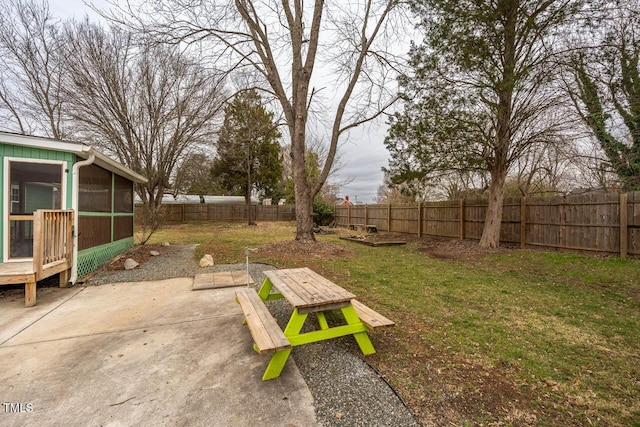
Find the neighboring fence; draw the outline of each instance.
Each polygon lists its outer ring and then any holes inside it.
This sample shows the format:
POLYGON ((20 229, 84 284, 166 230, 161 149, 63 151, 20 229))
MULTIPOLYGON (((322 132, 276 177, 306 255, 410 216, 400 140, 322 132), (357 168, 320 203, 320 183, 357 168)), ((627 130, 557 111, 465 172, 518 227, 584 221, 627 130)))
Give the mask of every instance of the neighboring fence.
MULTIPOLYGON (((616 253, 624 257, 631 255, 640 255, 640 192, 620 194, 600 194, 578 195, 550 198, 507 198, 503 204, 501 242, 518 243, 523 247, 527 245, 555 248, 616 253)), ((377 205, 335 206, 336 225, 345 227, 351 224, 377 225, 378 230, 421 235, 429 235, 458 238, 480 239, 484 224, 487 200, 464 200, 398 206, 377 205)))
MULTIPOLYGON (((248 210, 246 205, 199 204, 195 203, 193 204, 166 204, 161 206, 161 217, 163 223, 173 223, 195 221, 248 221, 248 210)), ((295 220, 295 206, 291 205, 251 205, 254 221, 286 221, 295 220)), ((135 211, 141 209, 141 205, 135 205, 135 211)))

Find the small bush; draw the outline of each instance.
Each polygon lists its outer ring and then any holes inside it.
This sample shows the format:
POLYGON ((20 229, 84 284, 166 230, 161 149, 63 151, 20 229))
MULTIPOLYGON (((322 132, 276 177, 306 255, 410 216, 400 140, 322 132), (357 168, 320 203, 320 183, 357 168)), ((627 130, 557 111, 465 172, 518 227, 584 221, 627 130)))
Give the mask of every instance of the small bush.
POLYGON ((329 225, 333 221, 334 217, 333 206, 328 203, 321 198, 317 196, 313 203, 313 210, 315 217, 315 223, 320 226, 324 226, 329 225))

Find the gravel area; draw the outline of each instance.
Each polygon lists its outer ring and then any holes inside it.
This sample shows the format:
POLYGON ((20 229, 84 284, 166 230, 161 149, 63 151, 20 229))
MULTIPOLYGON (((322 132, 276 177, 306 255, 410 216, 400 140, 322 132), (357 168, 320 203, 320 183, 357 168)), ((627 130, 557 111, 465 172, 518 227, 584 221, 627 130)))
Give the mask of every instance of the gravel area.
MULTIPOLYGON (((302 374, 313 396, 317 419, 323 426, 418 426, 419 424, 395 392, 376 371, 362 359, 350 351, 349 347, 358 349, 349 340, 353 341, 352 336, 296 347, 292 350, 292 355, 302 374)), ((245 270, 245 263, 217 265, 206 268, 199 268, 194 256, 195 245, 172 245, 165 254, 151 258, 133 270, 101 270, 86 280, 86 285, 100 285, 108 283, 156 280, 179 277, 193 277, 196 273, 218 271, 245 270)), ((285 300, 268 301, 269 309, 283 329, 292 310, 285 300)), ((274 268, 274 266, 252 262, 249 267, 252 276, 257 284, 262 283, 264 276, 263 271, 274 268)))

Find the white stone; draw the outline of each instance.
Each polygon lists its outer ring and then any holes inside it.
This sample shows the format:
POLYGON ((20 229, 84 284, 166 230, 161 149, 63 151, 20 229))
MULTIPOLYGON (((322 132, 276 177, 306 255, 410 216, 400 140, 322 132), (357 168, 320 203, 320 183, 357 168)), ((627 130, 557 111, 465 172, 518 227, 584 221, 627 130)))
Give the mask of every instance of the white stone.
POLYGON ((125 270, 131 270, 135 268, 140 264, 134 260, 135 259, 129 258, 125 260, 124 267, 125 270))
POLYGON ((214 265, 214 260, 211 254, 205 254, 200 261, 199 264, 200 267, 210 267, 214 265))
POLYGON ((163 247, 169 247, 170 245, 170 243, 168 242, 164 242, 160 245, 163 247))
POLYGON ((161 254, 157 251, 152 250, 151 252, 150 250, 150 255, 153 256, 158 256, 161 254))

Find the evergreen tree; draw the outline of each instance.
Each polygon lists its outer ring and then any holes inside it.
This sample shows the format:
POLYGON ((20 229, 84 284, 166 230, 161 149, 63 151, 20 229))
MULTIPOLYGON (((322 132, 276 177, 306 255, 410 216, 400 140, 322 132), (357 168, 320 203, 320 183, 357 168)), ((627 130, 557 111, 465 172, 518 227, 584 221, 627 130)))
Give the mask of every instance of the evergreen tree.
POLYGON ((571 16, 577 3, 570 0, 500 0, 489 2, 466 0, 414 0, 409 3, 420 20, 419 27, 425 30, 424 44, 411 47, 413 74, 401 80, 402 95, 406 103, 405 111, 395 116, 386 144, 391 154, 389 173, 393 182, 407 188, 424 186, 424 180, 437 180, 445 174, 464 172, 484 173, 490 176, 488 208, 480 246, 495 247, 499 244, 504 186, 509 168, 535 145, 553 142, 558 129, 549 114, 558 98, 549 82, 551 77, 553 39, 567 18, 571 16))
POLYGON ((225 109, 225 118, 219 134, 216 156, 211 169, 212 178, 218 183, 227 195, 243 195, 248 209, 249 224, 255 224, 250 206, 252 193, 257 192, 263 197, 279 199, 282 193, 282 170, 281 151, 279 142, 281 135, 274 120, 274 114, 265 108, 259 95, 253 90, 239 93, 225 109))

